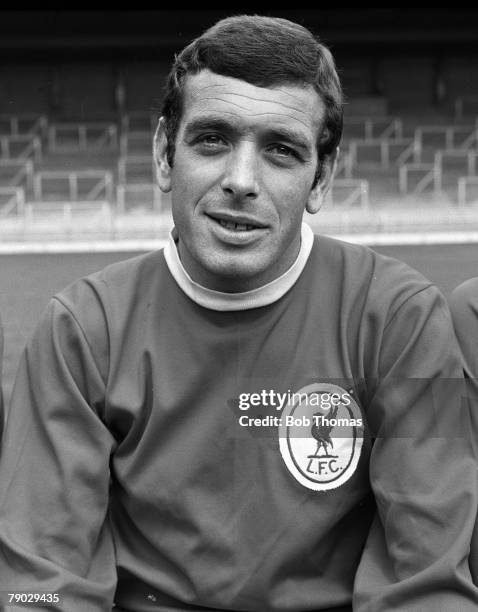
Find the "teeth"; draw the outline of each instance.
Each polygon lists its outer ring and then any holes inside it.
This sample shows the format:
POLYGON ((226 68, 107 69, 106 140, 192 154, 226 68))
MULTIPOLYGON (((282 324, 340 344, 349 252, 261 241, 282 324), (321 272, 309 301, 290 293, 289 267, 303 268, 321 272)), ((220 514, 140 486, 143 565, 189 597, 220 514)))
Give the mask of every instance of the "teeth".
POLYGON ((222 219, 219 219, 219 221, 220 225, 226 228, 226 229, 238 231, 249 231, 255 228, 253 227, 255 226, 248 224, 237 223, 230 221, 226 221, 222 219))

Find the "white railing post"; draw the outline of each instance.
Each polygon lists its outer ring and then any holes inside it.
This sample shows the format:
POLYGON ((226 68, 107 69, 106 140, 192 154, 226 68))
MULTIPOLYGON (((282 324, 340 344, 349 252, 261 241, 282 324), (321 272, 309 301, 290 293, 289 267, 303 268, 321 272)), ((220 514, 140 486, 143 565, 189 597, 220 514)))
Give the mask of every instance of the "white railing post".
POLYGON ((117 210, 120 214, 124 214, 125 210, 125 186, 123 185, 118 185, 117 188, 117 196, 116 200, 117 210))
POLYGON ((367 209, 369 205, 369 185, 367 181, 361 181, 360 189, 361 197, 361 206, 363 209, 367 209))
POLYGON ((405 165, 403 165, 399 167, 399 190, 401 194, 405 194, 407 191, 407 169, 405 165))
POLYGON ((33 183, 34 171, 33 162, 30 160, 26 160, 24 164, 24 170, 26 177, 26 181, 28 191, 33 189, 33 183))
POLYGON ((111 172, 110 173, 109 171, 105 173, 105 179, 104 177, 105 185, 105 196, 107 200, 111 203, 113 200, 113 178, 111 172))
POLYGON ((385 138, 383 138, 380 142, 380 146, 381 166, 383 168, 389 168, 390 163, 389 158, 389 140, 385 138))
POLYGON ((19 189, 17 193, 17 198, 18 214, 23 213, 25 205, 25 194, 24 189, 20 188, 19 189))
POLYGON ((69 199, 72 200, 77 200, 78 198, 78 189, 77 176, 75 172, 70 172, 68 173, 69 195, 69 199))
POLYGON ((437 195, 442 189, 442 169, 443 155, 441 151, 437 151, 435 155, 434 163, 433 168, 433 176, 434 190, 437 195))
POLYGON ((468 151, 467 156, 467 171, 468 175, 474 175, 475 173, 476 159, 476 153, 472 151, 468 151))
POLYGON ((42 199, 42 178, 40 174, 38 174, 34 176, 33 181, 33 187, 34 199, 38 201, 42 199))
POLYGON ((118 161, 118 180, 119 184, 124 184, 126 181, 126 158, 124 157, 120 157, 118 161))

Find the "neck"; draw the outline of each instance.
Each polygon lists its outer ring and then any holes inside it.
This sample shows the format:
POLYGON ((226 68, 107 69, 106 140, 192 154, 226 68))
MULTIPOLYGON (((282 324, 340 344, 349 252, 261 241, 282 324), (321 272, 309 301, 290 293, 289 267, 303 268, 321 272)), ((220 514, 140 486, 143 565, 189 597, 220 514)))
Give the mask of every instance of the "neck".
POLYGON ((164 250, 165 259, 170 272, 180 288, 187 296, 199 305, 213 310, 224 311, 237 311, 260 307, 273 303, 279 299, 291 289, 302 273, 310 254, 314 239, 313 233, 309 226, 303 223, 301 233, 301 241, 299 253, 289 268, 278 277, 258 287, 244 291, 241 286, 238 291, 231 290, 231 285, 228 285, 227 290, 213 289, 204 284, 198 283, 191 277, 180 259, 177 246, 177 235, 174 229, 171 233, 170 238, 164 250))

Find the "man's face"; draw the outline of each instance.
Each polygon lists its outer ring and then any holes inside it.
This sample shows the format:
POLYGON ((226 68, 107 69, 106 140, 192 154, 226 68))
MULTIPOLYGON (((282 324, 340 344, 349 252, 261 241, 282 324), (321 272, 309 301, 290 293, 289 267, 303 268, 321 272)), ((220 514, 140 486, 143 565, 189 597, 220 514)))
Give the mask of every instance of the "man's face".
POLYGON ((323 123, 324 106, 315 90, 310 86, 283 85, 271 88, 258 87, 244 81, 203 70, 199 74, 186 76, 183 112, 177 135, 173 167, 169 168, 165 159, 165 133, 159 135, 157 149, 160 162, 160 185, 165 190, 171 189, 173 218, 179 237, 179 254, 185 268, 193 279, 206 287, 223 291, 245 291, 256 288, 277 278, 291 266, 299 252, 302 215, 307 203, 315 200, 323 185, 312 188, 318 163, 316 144, 323 123))

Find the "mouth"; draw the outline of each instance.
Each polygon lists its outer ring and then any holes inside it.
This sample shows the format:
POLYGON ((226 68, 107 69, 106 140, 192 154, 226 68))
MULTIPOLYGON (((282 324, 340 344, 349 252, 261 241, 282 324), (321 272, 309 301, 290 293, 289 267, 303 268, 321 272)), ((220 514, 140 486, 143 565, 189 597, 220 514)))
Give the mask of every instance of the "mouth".
POLYGON ((230 230, 237 231, 250 231, 257 228, 255 226, 250 224, 246 224, 238 223, 230 221, 226 221, 222 219, 215 220, 223 227, 230 230))
POLYGON ((212 220, 222 227, 230 231, 237 232, 251 232, 251 231, 265 228, 265 226, 254 219, 247 218, 242 216, 240 217, 234 217, 224 214, 219 213, 206 215, 212 220))
POLYGON ((262 240, 267 233, 268 227, 250 215, 239 214, 232 214, 228 212, 215 212, 212 214, 205 214, 211 224, 210 226, 212 233, 216 240, 229 247, 238 248, 250 247, 262 240))

